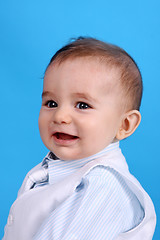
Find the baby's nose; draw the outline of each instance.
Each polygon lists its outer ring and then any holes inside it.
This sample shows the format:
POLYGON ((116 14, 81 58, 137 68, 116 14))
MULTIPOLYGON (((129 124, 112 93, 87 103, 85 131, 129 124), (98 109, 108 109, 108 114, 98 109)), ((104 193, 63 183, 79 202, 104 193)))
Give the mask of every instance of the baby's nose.
POLYGON ((56 110, 53 117, 53 122, 57 124, 63 124, 61 123, 66 124, 70 124, 72 120, 71 113, 70 114, 69 110, 62 108, 58 108, 60 109, 56 109, 56 110))

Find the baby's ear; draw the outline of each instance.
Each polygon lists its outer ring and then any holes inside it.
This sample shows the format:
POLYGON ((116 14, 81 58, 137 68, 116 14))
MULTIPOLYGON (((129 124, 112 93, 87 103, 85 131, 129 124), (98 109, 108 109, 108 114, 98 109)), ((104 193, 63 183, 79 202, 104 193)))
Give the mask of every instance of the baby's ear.
POLYGON ((116 135, 116 138, 119 140, 121 140, 128 137, 129 136, 134 132, 140 123, 141 119, 141 115, 139 111, 137 110, 132 110, 126 113, 125 114, 121 122, 121 125, 116 135))

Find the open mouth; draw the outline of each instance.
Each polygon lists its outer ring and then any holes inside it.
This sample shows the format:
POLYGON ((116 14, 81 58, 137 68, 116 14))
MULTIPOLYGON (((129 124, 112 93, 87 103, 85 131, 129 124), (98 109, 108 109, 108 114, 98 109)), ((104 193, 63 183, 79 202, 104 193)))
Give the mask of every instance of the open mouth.
POLYGON ((59 132, 57 132, 53 134, 56 139, 61 140, 73 140, 78 139, 78 137, 73 135, 68 134, 59 132))

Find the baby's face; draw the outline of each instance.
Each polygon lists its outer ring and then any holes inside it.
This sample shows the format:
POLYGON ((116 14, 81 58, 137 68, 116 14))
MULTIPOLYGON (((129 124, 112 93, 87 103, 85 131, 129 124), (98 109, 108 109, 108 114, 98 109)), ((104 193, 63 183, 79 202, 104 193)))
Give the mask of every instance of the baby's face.
POLYGON ((69 160, 78 159, 90 156, 100 151, 115 140, 116 134, 120 126, 123 113, 121 106, 121 100, 120 87, 117 82, 116 78, 118 77, 116 71, 113 69, 108 69, 96 61, 83 58, 79 58, 72 60, 67 60, 59 65, 54 63, 47 70, 44 78, 44 82, 42 98, 42 106, 40 111, 39 122, 40 135, 44 144, 50 151, 54 152, 56 156, 64 160, 69 160))

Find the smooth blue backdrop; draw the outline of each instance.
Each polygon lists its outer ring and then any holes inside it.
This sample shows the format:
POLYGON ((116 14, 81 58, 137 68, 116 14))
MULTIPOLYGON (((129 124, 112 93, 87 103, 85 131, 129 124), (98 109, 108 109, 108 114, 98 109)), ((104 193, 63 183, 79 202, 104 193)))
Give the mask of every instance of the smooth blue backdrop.
MULTIPOLYGON (((136 0, 132 1, 124 0, 109 0, 83 0, 79 1, 71 0, 66 1, 62 0, 57 1, 53 0, 29 0, 25 1, 19 0, 0 0, 0 124, 1 130, 0 147, 1 159, 0 157, 1 188, 0 197, 1 201, 0 208, 0 238, 2 237, 4 226, 7 220, 9 209, 16 197, 17 192, 27 172, 34 166, 40 162, 47 152, 40 139, 38 128, 38 117, 41 103, 42 81, 44 70, 54 52, 64 44, 68 42, 69 38, 81 35, 95 37, 118 45, 124 48, 137 62, 142 72, 144 83, 144 92, 141 110, 142 116, 142 121, 140 126, 136 132, 128 139, 122 142, 121 146, 128 160, 131 172, 135 175, 149 194, 154 202, 158 218, 160 215, 160 210, 159 206, 160 200, 160 158, 159 154, 160 114, 159 100, 160 78, 160 0, 136 0)), ((160 223, 158 219, 156 231, 153 239, 156 240, 160 239, 160 223)))

